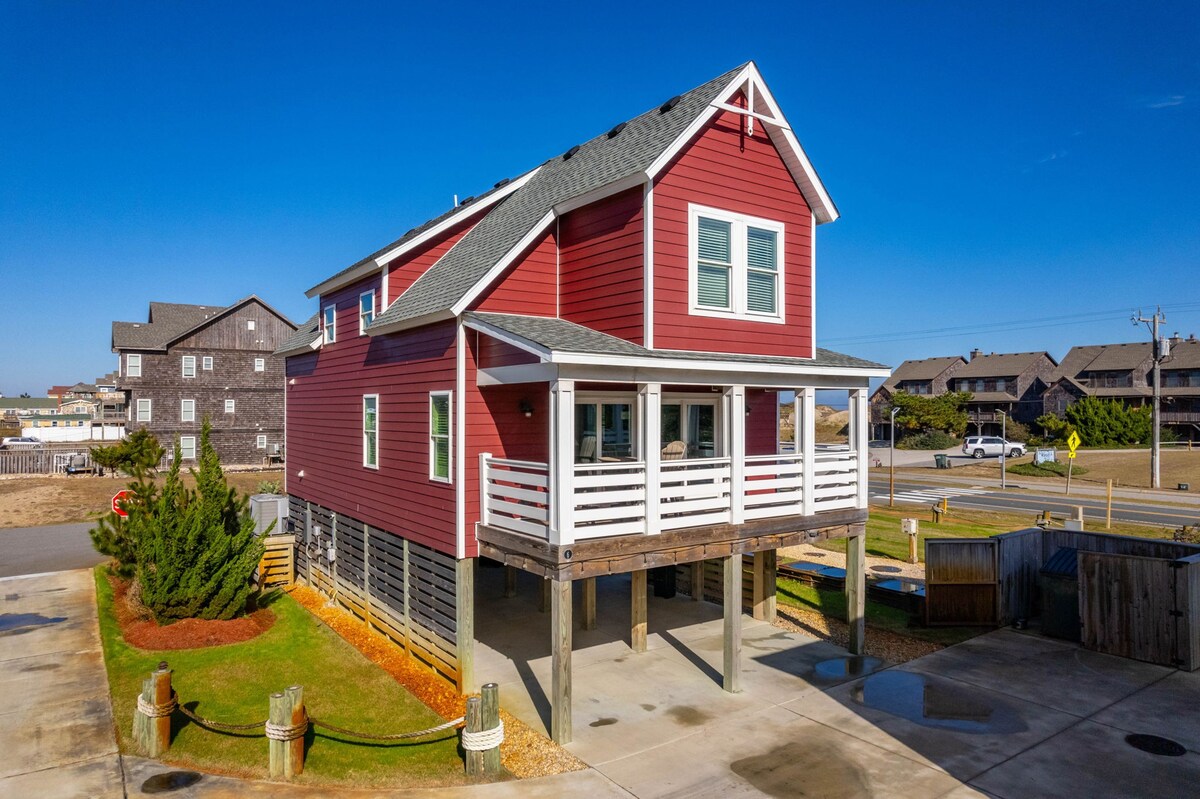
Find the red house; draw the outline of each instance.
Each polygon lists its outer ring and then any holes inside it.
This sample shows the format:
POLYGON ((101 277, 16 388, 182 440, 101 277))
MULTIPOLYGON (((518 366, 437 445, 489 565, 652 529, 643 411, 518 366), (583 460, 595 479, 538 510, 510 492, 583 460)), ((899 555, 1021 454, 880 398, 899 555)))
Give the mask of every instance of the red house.
MULTIPOLYGON (((308 290, 321 309, 279 351, 287 356, 287 488, 300 545, 300 575, 338 595, 369 622, 464 687, 473 686, 474 566, 483 557, 547 578, 555 668, 552 733, 559 742, 570 739, 571 581, 584 580, 586 625, 598 575, 633 573, 632 648, 645 647, 646 569, 724 560, 726 597, 741 597, 741 555, 755 553, 756 613, 773 614, 775 549, 798 542, 849 536, 854 649, 861 649, 862 540, 865 518, 868 378, 888 375, 885 367, 818 348, 814 336, 815 229, 839 214, 753 62, 713 79, 461 204, 308 290), (822 450, 813 442, 815 391, 847 391, 852 420, 849 446, 822 450), (797 445, 780 446, 778 406, 780 399, 796 403, 797 445)), ((726 647, 725 688, 738 690, 737 648, 726 647)), ((740 602, 726 601, 726 635, 737 638, 740 602)))

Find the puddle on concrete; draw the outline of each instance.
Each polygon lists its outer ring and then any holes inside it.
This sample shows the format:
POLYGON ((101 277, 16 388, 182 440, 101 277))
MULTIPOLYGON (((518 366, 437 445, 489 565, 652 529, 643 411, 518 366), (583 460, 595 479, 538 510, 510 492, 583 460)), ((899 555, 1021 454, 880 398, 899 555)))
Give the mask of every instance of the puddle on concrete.
POLYGON ((594 721, 589 724, 590 727, 601 727, 614 725, 618 723, 617 718, 608 717, 601 718, 594 721))
POLYGON ((0 636, 7 636, 23 634, 45 625, 60 623, 67 620, 67 617, 49 617, 36 613, 6 613, 0 615, 0 636))
POLYGON ((644 711, 650 712, 655 710, 657 706, 655 704, 643 703, 640 705, 644 711))
POLYGON ((147 794, 154 794, 174 791, 193 786, 202 779, 202 774, 191 771, 171 771, 154 775, 146 779, 141 786, 141 792, 147 794))
POLYGON ((827 682, 839 682, 867 675, 877 671, 882 665, 882 661, 877 658, 862 656, 848 656, 823 661, 816 663, 813 668, 813 678, 827 682))
POLYGON ((670 708, 665 713, 678 722, 686 726, 697 726, 701 725, 712 718, 711 715, 691 706, 681 706, 677 705, 670 708))
POLYGON ((867 778, 861 767, 851 761, 833 744, 820 740, 806 740, 785 744, 765 753, 734 761, 729 767, 732 771, 763 794, 780 799, 798 797, 825 797, 829 799, 850 799, 871 795, 867 778))
POLYGON ((41 664, 23 667, 20 671, 23 672, 29 672, 50 671, 59 669, 61 666, 57 663, 44 663, 46 664, 41 664))
POLYGON ((1010 734, 1026 730, 1027 726, 1011 707, 995 700, 981 691, 913 673, 898 671, 887 671, 868 677, 851 691, 852 698, 858 703, 908 720, 922 726, 947 729, 972 734, 1010 734))
POLYGON ((899 573, 903 570, 899 567, 882 565, 876 565, 869 568, 872 572, 886 573, 899 573))
POLYGON ((1187 752, 1186 748, 1177 742, 1170 739, 1154 735, 1144 734, 1130 734, 1125 737, 1125 741, 1132 747, 1151 754, 1162 756, 1177 757, 1182 756, 1187 752))

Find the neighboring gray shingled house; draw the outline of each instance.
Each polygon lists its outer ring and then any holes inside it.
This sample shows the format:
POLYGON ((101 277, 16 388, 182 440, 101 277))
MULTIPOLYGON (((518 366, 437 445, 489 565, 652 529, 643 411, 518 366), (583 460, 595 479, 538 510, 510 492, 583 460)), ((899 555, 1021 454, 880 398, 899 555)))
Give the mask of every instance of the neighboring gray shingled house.
POLYGON ((284 401, 283 359, 272 354, 297 326, 254 295, 225 307, 151 302, 147 322, 114 322, 112 326, 112 350, 118 354, 120 367, 116 387, 126 395, 127 430, 148 428, 169 451, 177 439, 185 463, 195 458, 203 418, 212 420, 213 442, 225 465, 257 464, 283 443, 284 401))

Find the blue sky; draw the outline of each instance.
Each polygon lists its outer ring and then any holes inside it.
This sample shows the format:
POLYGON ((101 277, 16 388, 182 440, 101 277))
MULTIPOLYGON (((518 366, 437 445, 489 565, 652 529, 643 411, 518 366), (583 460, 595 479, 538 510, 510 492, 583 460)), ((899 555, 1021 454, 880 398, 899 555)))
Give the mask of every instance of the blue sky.
POLYGON ((906 358, 965 352, 1047 350, 1059 358, 1071 344, 1142 340, 1129 311, 1163 303, 1169 332, 1200 332, 1200 10, 1196 3, 964 3, 534 4, 261 3, 16 2, 0 3, 0 277, 9 303, 0 323, 0 392, 42 394, 49 385, 93 378, 116 364, 109 348, 110 321, 144 319, 149 300, 222 304, 255 292, 299 322, 315 309, 303 290, 448 207, 454 194, 472 195, 748 59, 756 61, 843 214, 818 231, 818 343, 894 365, 906 358))

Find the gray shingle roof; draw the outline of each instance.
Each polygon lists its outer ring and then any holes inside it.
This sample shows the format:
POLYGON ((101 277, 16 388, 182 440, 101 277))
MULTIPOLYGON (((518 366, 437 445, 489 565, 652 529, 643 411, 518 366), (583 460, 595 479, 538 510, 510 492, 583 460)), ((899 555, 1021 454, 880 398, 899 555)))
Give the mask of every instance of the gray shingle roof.
POLYGON ((297 327, 296 331, 287 338, 273 354, 280 355, 298 352, 307 348, 315 338, 319 330, 319 312, 297 327))
POLYGON ((1047 358, 1053 366, 1054 361, 1045 351, 1039 352, 991 354, 976 356, 955 372, 954 378, 1010 377, 1019 375, 1041 358, 1047 358))
POLYGON ((560 155, 546 161, 525 186, 498 205, 373 322, 372 327, 380 327, 447 310, 460 300, 558 204, 646 170, 688 127, 746 65, 742 65, 682 95, 674 107, 662 114, 657 107, 629 121, 619 134, 610 139, 605 133, 582 144, 569 160, 560 155))
POLYGON ((0 397, 0 409, 9 410, 40 409, 53 409, 59 407, 59 400, 51 398, 4 398, 0 397))
POLYGON ((947 356, 943 357, 935 357, 918 360, 907 360, 894 370, 891 377, 883 384, 891 389, 906 380, 933 380, 955 364, 965 362, 965 359, 960 356, 947 356))
POLYGON ((1103 345, 1097 354, 1081 371, 1122 371, 1131 370, 1136 368, 1150 359, 1151 355, 1150 343, 1146 342, 1103 345))
POLYGON ((819 348, 815 359, 763 356, 670 350, 651 350, 624 340, 565 320, 547 317, 477 312, 469 312, 463 316, 466 320, 483 323, 551 351, 629 357, 715 361, 750 364, 877 369, 888 368, 880 364, 819 348))

